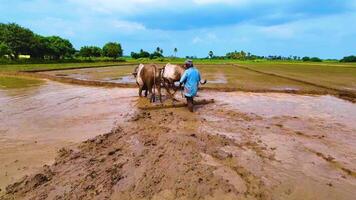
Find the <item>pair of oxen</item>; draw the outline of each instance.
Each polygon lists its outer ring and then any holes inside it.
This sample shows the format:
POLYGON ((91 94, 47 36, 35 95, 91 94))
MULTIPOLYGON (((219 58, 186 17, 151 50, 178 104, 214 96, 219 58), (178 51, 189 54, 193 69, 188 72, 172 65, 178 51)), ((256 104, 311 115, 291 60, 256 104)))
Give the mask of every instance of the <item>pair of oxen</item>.
POLYGON ((160 102, 162 103, 161 89, 163 86, 166 90, 170 98, 174 99, 174 93, 178 90, 174 83, 180 80, 186 68, 185 66, 176 65, 168 63, 163 68, 159 68, 156 64, 141 64, 135 68, 133 74, 136 78, 136 82, 139 88, 139 96, 142 97, 142 91, 145 90, 145 94, 146 98, 149 95, 151 102, 155 102, 156 98, 156 90, 157 90, 160 102), (173 89, 175 92, 171 93, 170 89, 173 89))

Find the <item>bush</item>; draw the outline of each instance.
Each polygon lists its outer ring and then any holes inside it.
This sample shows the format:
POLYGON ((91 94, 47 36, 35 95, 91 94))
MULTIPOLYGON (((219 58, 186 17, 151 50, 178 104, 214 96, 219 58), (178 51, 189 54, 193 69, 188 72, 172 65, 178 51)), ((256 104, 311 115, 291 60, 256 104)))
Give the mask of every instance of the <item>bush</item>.
POLYGON ((313 62, 321 62, 323 61, 319 58, 317 57, 314 57, 310 58, 310 61, 313 62))
POLYGON ((313 58, 308 57, 304 57, 303 56, 302 61, 307 62, 307 61, 312 62, 322 62, 322 60, 320 58, 316 57, 311 57, 313 58))
POLYGON ((79 56, 86 57, 100 57, 102 55, 102 51, 101 48, 94 46, 84 46, 83 48, 82 46, 79 52, 79 56))
POLYGON ((303 56, 302 61, 306 62, 309 61, 310 61, 310 57, 306 57, 308 56, 304 57, 303 56))
POLYGON ((347 56, 340 60, 340 62, 356 62, 356 56, 352 55, 351 56, 347 56))
POLYGON ((131 57, 135 59, 144 58, 148 58, 150 57, 150 53, 141 49, 139 53, 131 52, 131 57))
POLYGON ((11 53, 11 51, 9 47, 4 43, 0 43, 0 58, 4 57, 5 56, 9 56, 11 53))

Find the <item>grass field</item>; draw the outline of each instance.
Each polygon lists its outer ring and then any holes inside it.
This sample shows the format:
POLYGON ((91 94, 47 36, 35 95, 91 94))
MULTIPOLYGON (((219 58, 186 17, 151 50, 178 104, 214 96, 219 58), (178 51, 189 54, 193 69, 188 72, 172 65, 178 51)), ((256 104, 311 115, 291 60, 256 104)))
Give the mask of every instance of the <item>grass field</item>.
POLYGON ((39 85, 45 81, 42 80, 25 77, 18 77, 12 76, 0 75, 0 89, 7 89, 20 88, 29 87, 37 85, 39 85))
POLYGON ((305 93, 321 92, 319 88, 306 84, 295 81, 289 80, 282 78, 258 73, 248 70, 231 65, 199 65, 198 67, 203 75, 203 79, 207 79, 208 81, 207 87, 226 88, 234 88, 239 90, 248 91, 272 91, 270 90, 279 91, 299 91, 305 93))
POLYGON ((266 73, 273 74, 293 79, 301 80, 302 81, 307 82, 325 87, 330 88, 352 92, 356 92, 356 65, 348 64, 317 64, 305 63, 307 64, 291 63, 245 63, 241 66, 245 66, 251 69, 266 73))

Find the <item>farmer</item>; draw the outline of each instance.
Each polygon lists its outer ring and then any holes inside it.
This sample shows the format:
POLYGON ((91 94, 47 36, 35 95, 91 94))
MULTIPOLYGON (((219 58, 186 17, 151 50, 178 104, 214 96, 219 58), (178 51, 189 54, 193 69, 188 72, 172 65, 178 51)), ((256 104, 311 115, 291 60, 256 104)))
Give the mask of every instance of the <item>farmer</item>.
POLYGON ((181 87, 183 83, 184 85, 184 95, 187 100, 187 102, 188 108, 190 112, 193 112, 193 98, 197 95, 198 89, 199 84, 201 79, 200 73, 197 68, 194 67, 193 64, 192 60, 186 60, 185 63, 186 69, 182 76, 180 80, 180 85, 181 87))

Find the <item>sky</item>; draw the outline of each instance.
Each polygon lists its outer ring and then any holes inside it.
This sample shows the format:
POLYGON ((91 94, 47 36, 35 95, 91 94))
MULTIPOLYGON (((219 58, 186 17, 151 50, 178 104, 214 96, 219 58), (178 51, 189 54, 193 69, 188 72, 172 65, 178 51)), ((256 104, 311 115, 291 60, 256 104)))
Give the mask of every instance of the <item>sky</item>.
POLYGON ((113 41, 121 43, 125 55, 129 55, 133 51, 145 50, 152 51, 157 47, 162 47, 165 56, 174 55, 173 48, 179 49, 177 55, 182 57, 189 56, 206 57, 211 49, 217 55, 222 56, 228 52, 244 50, 260 56, 276 55, 289 56, 316 56, 322 58, 341 58, 345 56, 356 54, 356 0, 0 0, 0 23, 14 22, 31 29, 36 33, 47 36, 56 35, 69 39, 76 48, 87 45, 103 46, 106 42, 113 41))

